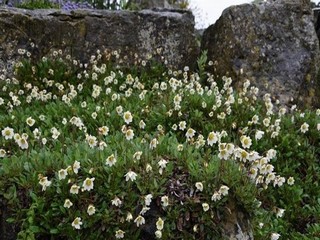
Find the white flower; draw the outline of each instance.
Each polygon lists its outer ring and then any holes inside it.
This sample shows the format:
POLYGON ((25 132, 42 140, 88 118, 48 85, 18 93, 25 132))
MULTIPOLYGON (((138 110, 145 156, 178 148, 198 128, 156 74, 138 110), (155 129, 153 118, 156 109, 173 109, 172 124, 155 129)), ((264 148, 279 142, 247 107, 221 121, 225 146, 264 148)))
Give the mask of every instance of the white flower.
POLYGON ((263 137, 264 133, 263 131, 257 130, 255 134, 255 139, 258 140, 259 140, 263 137))
POLYGON ((173 124, 171 128, 175 131, 177 130, 177 125, 175 124, 173 124))
POLYGON ((5 157, 6 153, 7 152, 3 149, 0 149, 0 157, 3 158, 5 157))
POLYGON ((228 194, 229 187, 228 187, 224 185, 222 185, 219 190, 219 193, 223 196, 229 195, 228 194))
POLYGON ((152 196, 153 198, 152 194, 149 194, 144 197, 145 201, 145 205, 148 206, 150 205, 152 201, 152 196))
POLYGON ((107 146, 106 142, 102 141, 100 141, 98 145, 99 145, 99 150, 103 150, 106 148, 104 147, 108 147, 107 146))
POLYGON ((142 129, 144 129, 146 125, 144 121, 142 119, 139 123, 139 127, 142 129))
POLYGON ((107 136, 109 132, 109 128, 107 126, 103 126, 98 129, 100 134, 105 135, 103 136, 107 136))
POLYGON ((114 101, 118 99, 118 95, 115 93, 113 94, 112 95, 111 100, 114 101))
POLYGON ((129 222, 133 219, 133 217, 131 213, 129 211, 127 214, 126 221, 129 222))
POLYGON ((82 224, 83 224, 80 217, 76 217, 78 218, 75 218, 71 225, 76 229, 80 229, 82 224))
POLYGON ((285 181, 285 178, 284 177, 276 176, 275 180, 274 178, 274 184, 273 182, 274 188, 277 184, 280 188, 284 183, 285 181))
POLYGON ((185 136, 186 136, 188 140, 194 137, 194 136, 196 132, 194 129, 190 128, 189 128, 186 133, 185 136))
POLYGON ((36 128, 33 130, 34 137, 37 139, 40 139, 41 133, 42 132, 38 130, 40 129, 36 128))
POLYGON ((6 140, 11 139, 12 139, 14 135, 14 131, 13 128, 7 127, 5 127, 2 131, 2 135, 6 140))
POLYGON ((270 123, 270 118, 265 118, 263 121, 263 123, 265 127, 269 127, 270 123))
POLYGON ((167 84, 165 82, 161 82, 160 87, 161 90, 164 91, 167 89, 167 84))
POLYGON ((133 120, 133 118, 131 112, 127 111, 123 114, 123 118, 126 124, 130 124, 133 120))
POLYGON ((317 130, 320 131, 320 123, 318 123, 317 126, 317 130))
POLYGON ((150 210, 150 208, 145 206, 144 206, 140 212, 139 214, 142 215, 144 215, 146 212, 150 210))
POLYGON ((157 230, 162 230, 164 225, 164 221, 159 217, 156 223, 157 230))
POLYGON ((186 127, 186 122, 185 121, 181 121, 180 123, 179 121, 179 129, 183 131, 186 127))
POLYGON ((26 120, 26 122, 30 127, 34 125, 35 121, 32 117, 28 117, 26 120))
POLYGON ((78 194, 79 192, 80 187, 78 185, 74 184, 73 184, 70 189, 70 193, 73 194, 78 194))
POLYGON ((147 173, 152 171, 152 166, 149 164, 147 164, 146 167, 146 171, 147 173))
POLYGON ((242 144, 242 147, 245 148, 250 148, 251 144, 252 146, 252 142, 250 138, 250 137, 244 135, 242 136, 241 136, 240 140, 242 144))
POLYGON ((24 137, 20 137, 17 142, 20 148, 23 149, 28 149, 28 145, 29 146, 26 138, 24 137))
POLYGON ((163 169, 167 167, 166 166, 168 162, 169 161, 164 160, 166 159, 161 159, 158 163, 159 167, 163 169))
POLYGON ((161 203, 163 207, 167 207, 169 204, 169 200, 168 196, 162 196, 161 199, 161 203))
POLYGON ((124 238, 124 236, 125 232, 120 229, 118 231, 117 229, 115 236, 117 239, 124 238))
POLYGON ((289 177, 287 180, 287 184, 289 185, 293 185, 295 181, 293 177, 289 177))
POLYGON ((261 230, 264 225, 264 223, 260 222, 259 225, 259 227, 261 230))
POLYGON ((143 216, 139 215, 134 221, 134 224, 135 222, 138 228, 139 226, 145 224, 145 220, 143 216))
POLYGON ((205 203, 202 203, 202 207, 204 211, 205 212, 209 210, 209 204, 205 203))
POLYGON ((153 139, 152 139, 149 145, 150 149, 152 149, 156 148, 156 147, 158 144, 159 143, 157 139, 155 138, 153 139))
POLYGON ((98 142, 96 137, 91 135, 88 135, 86 138, 86 140, 91 148, 95 148, 93 147, 97 146, 97 144, 98 142))
POLYGON ((279 218, 283 217, 285 210, 286 209, 276 208, 276 217, 279 218))
POLYGON ((106 160, 106 165, 110 166, 110 167, 114 165, 115 164, 117 160, 115 156, 114 155, 115 154, 110 155, 106 160))
POLYGON ((203 184, 200 182, 196 182, 195 184, 195 188, 196 187, 198 191, 202 192, 203 190, 203 184))
POLYGON ((132 129, 128 129, 125 134, 127 140, 132 140, 134 136, 133 130, 132 129))
POLYGON ((174 98, 174 103, 175 105, 179 105, 182 99, 182 98, 178 93, 174 98))
POLYGON ((219 137, 218 133, 212 131, 212 132, 209 133, 207 138, 207 142, 209 146, 211 146, 216 143, 219 139, 219 137))
POLYGON ((181 150, 182 152, 184 148, 183 144, 178 144, 177 149, 177 150, 181 152, 181 150))
POLYGON ((90 216, 94 214, 95 214, 96 209, 95 209, 94 205, 90 204, 87 209, 88 216, 89 214, 90 216))
POLYGON ((306 122, 302 124, 300 128, 300 130, 302 133, 306 133, 309 129, 309 126, 306 122))
POLYGON ((271 240, 278 240, 279 239, 281 235, 277 233, 272 233, 271 236, 271 240))
POLYGON ((67 119, 65 118, 63 118, 62 123, 64 125, 68 124, 67 123, 67 119))
POLYGON ((51 130, 52 136, 53 139, 57 139, 59 137, 60 133, 54 126, 51 130))
POLYGON ((123 111, 123 107, 121 106, 117 106, 116 109, 116 113, 117 111, 118 115, 121 115, 123 111))
POLYGON ((81 106, 82 108, 86 108, 87 106, 87 104, 84 100, 82 103, 81 101, 81 106))
POLYGON ((252 118, 252 123, 257 124, 259 120, 259 117, 256 115, 255 114, 252 118))
POLYGON ((43 145, 46 145, 47 141, 47 139, 46 138, 42 138, 41 141, 43 145))
POLYGON ((66 199, 64 203, 64 207, 67 208, 71 208, 69 207, 73 206, 73 203, 68 199, 66 199))
POLYGON ((89 191, 93 189, 94 183, 93 183, 95 179, 94 177, 92 178, 86 178, 83 183, 83 190, 85 191, 89 191))
POLYGON ((156 238, 160 239, 161 237, 162 239, 162 232, 159 230, 158 229, 155 233, 156 238))
POLYGON ((198 231, 198 224, 195 224, 193 227, 193 232, 197 233, 198 231))
POLYGON ((133 154, 133 158, 136 160, 140 160, 140 159, 142 155, 142 151, 138 151, 133 154))
POLYGON ((68 174, 67 169, 62 169, 58 171, 58 176, 59 180, 65 179, 68 174))
POLYGON ((216 201, 221 199, 221 194, 222 193, 215 191, 211 198, 212 201, 216 201))
POLYGON ((111 201, 112 205, 117 206, 115 207, 119 207, 122 203, 122 202, 117 196, 112 200, 111 201))
POLYGON ((225 119, 226 115, 224 112, 221 112, 221 113, 217 115, 217 118, 222 120, 225 119))
POLYGON ((76 161, 75 161, 72 167, 73 170, 75 174, 78 174, 78 172, 80 168, 80 162, 76 161))
POLYGON ((128 180, 135 181, 136 180, 137 174, 134 172, 130 170, 129 172, 125 174, 126 181, 130 181, 128 180))
POLYGON ((268 160, 270 160, 276 157, 276 150, 272 149, 270 149, 269 151, 268 149, 266 156, 268 160))
POLYGON ((218 157, 223 160, 224 158, 224 160, 228 160, 228 159, 230 155, 227 150, 226 148, 223 148, 219 149, 219 152, 218 157))
POLYGON ((45 191, 47 187, 48 187, 50 186, 52 182, 48 180, 48 178, 41 175, 39 175, 39 183, 42 187, 42 191, 45 191))

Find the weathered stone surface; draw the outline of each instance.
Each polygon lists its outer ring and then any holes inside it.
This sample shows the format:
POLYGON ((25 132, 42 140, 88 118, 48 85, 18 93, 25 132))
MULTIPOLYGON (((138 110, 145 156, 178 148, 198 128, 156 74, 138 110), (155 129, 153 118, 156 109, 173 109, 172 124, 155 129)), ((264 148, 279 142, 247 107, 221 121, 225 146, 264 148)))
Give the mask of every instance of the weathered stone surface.
POLYGON ((147 59, 152 55, 156 55, 156 49, 162 48, 161 55, 168 61, 169 66, 181 67, 192 64, 197 57, 198 49, 194 35, 194 18, 191 12, 185 11, 177 11, 159 10, 155 11, 147 10, 143 10, 138 12, 124 11, 89 10, 78 10, 69 12, 61 10, 26 10, 11 8, 0 8, 0 68, 7 66, 10 70, 13 61, 19 56, 18 49, 25 49, 30 52, 36 58, 47 55, 54 50, 62 49, 63 52, 71 54, 73 58, 79 59, 84 61, 90 59, 90 56, 96 54, 96 49, 113 51, 117 50, 122 57, 126 56, 129 58, 124 62, 131 64, 138 59, 133 59, 134 53, 138 53, 140 59, 147 59))
POLYGON ((170 5, 167 0, 130 0, 129 3, 129 5, 134 5, 138 6, 142 9, 146 9, 161 8, 172 8, 174 7, 170 5))
POLYGON ((232 199, 230 199, 227 205, 226 209, 228 209, 229 210, 224 213, 226 213, 223 217, 221 224, 222 224, 223 234, 224 237, 229 240, 254 240, 252 228, 250 221, 250 219, 247 214, 240 209, 232 199))
POLYGON ((288 0, 276 0, 262 3, 258 5, 252 4, 245 4, 231 7, 225 10, 219 20, 205 31, 202 41, 202 49, 208 49, 208 57, 216 62, 212 71, 216 74, 220 76, 227 74, 235 80, 239 87, 244 79, 250 79, 254 84, 260 88, 262 94, 269 92, 279 99, 282 104, 288 104, 292 98, 299 104, 316 106, 319 105, 320 87, 317 78, 319 59, 319 43, 314 29, 313 16, 309 2, 304 0, 286 1, 288 0))

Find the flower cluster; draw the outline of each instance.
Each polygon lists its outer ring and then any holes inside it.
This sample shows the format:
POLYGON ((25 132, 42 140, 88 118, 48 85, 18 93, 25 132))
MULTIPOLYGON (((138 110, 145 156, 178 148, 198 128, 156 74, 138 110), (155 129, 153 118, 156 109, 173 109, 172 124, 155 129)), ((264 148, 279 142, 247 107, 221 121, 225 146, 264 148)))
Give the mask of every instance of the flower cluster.
MULTIPOLYGON (((10 181, 23 181, 25 173, 31 182, 16 184, 20 186, 33 186, 35 172, 37 186, 32 201, 46 200, 37 204, 48 210, 48 216, 52 216, 52 223, 41 225, 44 220, 35 218, 34 223, 42 226, 53 225, 52 233, 58 231, 63 237, 75 239, 78 234, 88 238, 86 229, 96 229, 89 238, 93 239, 103 232, 109 238, 124 238, 143 230, 142 226, 148 224, 148 215, 153 213, 153 207, 157 206, 155 238, 173 239, 177 237, 175 229, 184 232, 194 228, 199 237, 207 235, 211 239, 217 238, 214 222, 219 222, 220 209, 228 209, 227 203, 237 199, 237 204, 256 218, 261 231, 275 240, 286 233, 260 216, 266 216, 275 221, 286 218, 288 210, 282 200, 286 194, 291 194, 295 202, 303 202, 300 185, 303 180, 313 181, 318 175, 308 162, 316 162, 318 150, 312 147, 319 141, 320 121, 320 111, 303 113, 294 106, 290 107, 282 106, 267 93, 259 100, 259 89, 245 81, 240 89, 234 90, 231 78, 224 77, 216 81, 213 75, 207 74, 203 80, 198 73, 192 73, 187 67, 177 71, 159 68, 158 78, 151 81, 149 71, 156 71, 157 67, 146 69, 150 62, 136 59, 142 69, 138 74, 115 68, 109 69, 108 54, 99 51, 86 63, 63 56, 62 51, 53 51, 52 56, 42 59, 37 67, 27 60, 16 64, 16 76, 12 79, 2 75, 0 104, 2 133, 0 155, 1 159, 0 166, 10 181), (280 193, 275 198, 268 195, 280 193), (200 210, 200 214, 189 214, 200 210), (308 155, 308 161, 301 161, 308 155), (300 161, 292 161, 296 156, 300 161)), ((115 51, 111 55, 117 57, 119 53, 115 51)), ((20 54, 25 55, 26 51, 20 50, 20 54)))

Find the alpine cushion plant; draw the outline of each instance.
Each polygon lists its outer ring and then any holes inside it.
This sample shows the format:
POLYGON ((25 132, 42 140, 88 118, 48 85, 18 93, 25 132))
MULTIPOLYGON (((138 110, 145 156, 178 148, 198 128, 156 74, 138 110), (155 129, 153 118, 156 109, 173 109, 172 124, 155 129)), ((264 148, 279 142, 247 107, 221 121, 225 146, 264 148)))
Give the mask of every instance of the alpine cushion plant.
POLYGON ((20 226, 19 239, 139 239, 148 224, 153 226, 153 237, 165 239, 221 239, 223 216, 227 216, 229 204, 234 204, 250 217, 256 239, 315 239, 319 237, 320 189, 317 185, 320 177, 319 162, 320 151, 319 138, 320 110, 299 111, 295 106, 281 106, 267 93, 261 101, 258 97, 260 91, 246 80, 241 89, 233 89, 231 79, 226 77, 215 81, 214 76, 203 72, 199 74, 186 68, 176 71, 141 60, 139 68, 125 69, 117 68, 105 59, 100 51, 87 63, 82 63, 58 51, 34 64, 28 57, 16 64, 15 75, 10 77, 1 74, 0 110, 1 132, 0 145, 0 195, 11 210, 11 217, 7 220, 20 226))

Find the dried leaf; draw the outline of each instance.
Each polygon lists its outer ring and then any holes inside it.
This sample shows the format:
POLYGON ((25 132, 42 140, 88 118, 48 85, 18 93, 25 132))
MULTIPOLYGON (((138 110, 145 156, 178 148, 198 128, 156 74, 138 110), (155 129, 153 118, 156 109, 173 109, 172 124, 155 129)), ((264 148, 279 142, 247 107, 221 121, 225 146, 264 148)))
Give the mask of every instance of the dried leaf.
POLYGON ((190 220, 190 212, 186 212, 185 215, 185 220, 188 221, 190 220))
POLYGON ((178 219, 177 228, 179 231, 183 231, 183 218, 181 217, 178 219))

